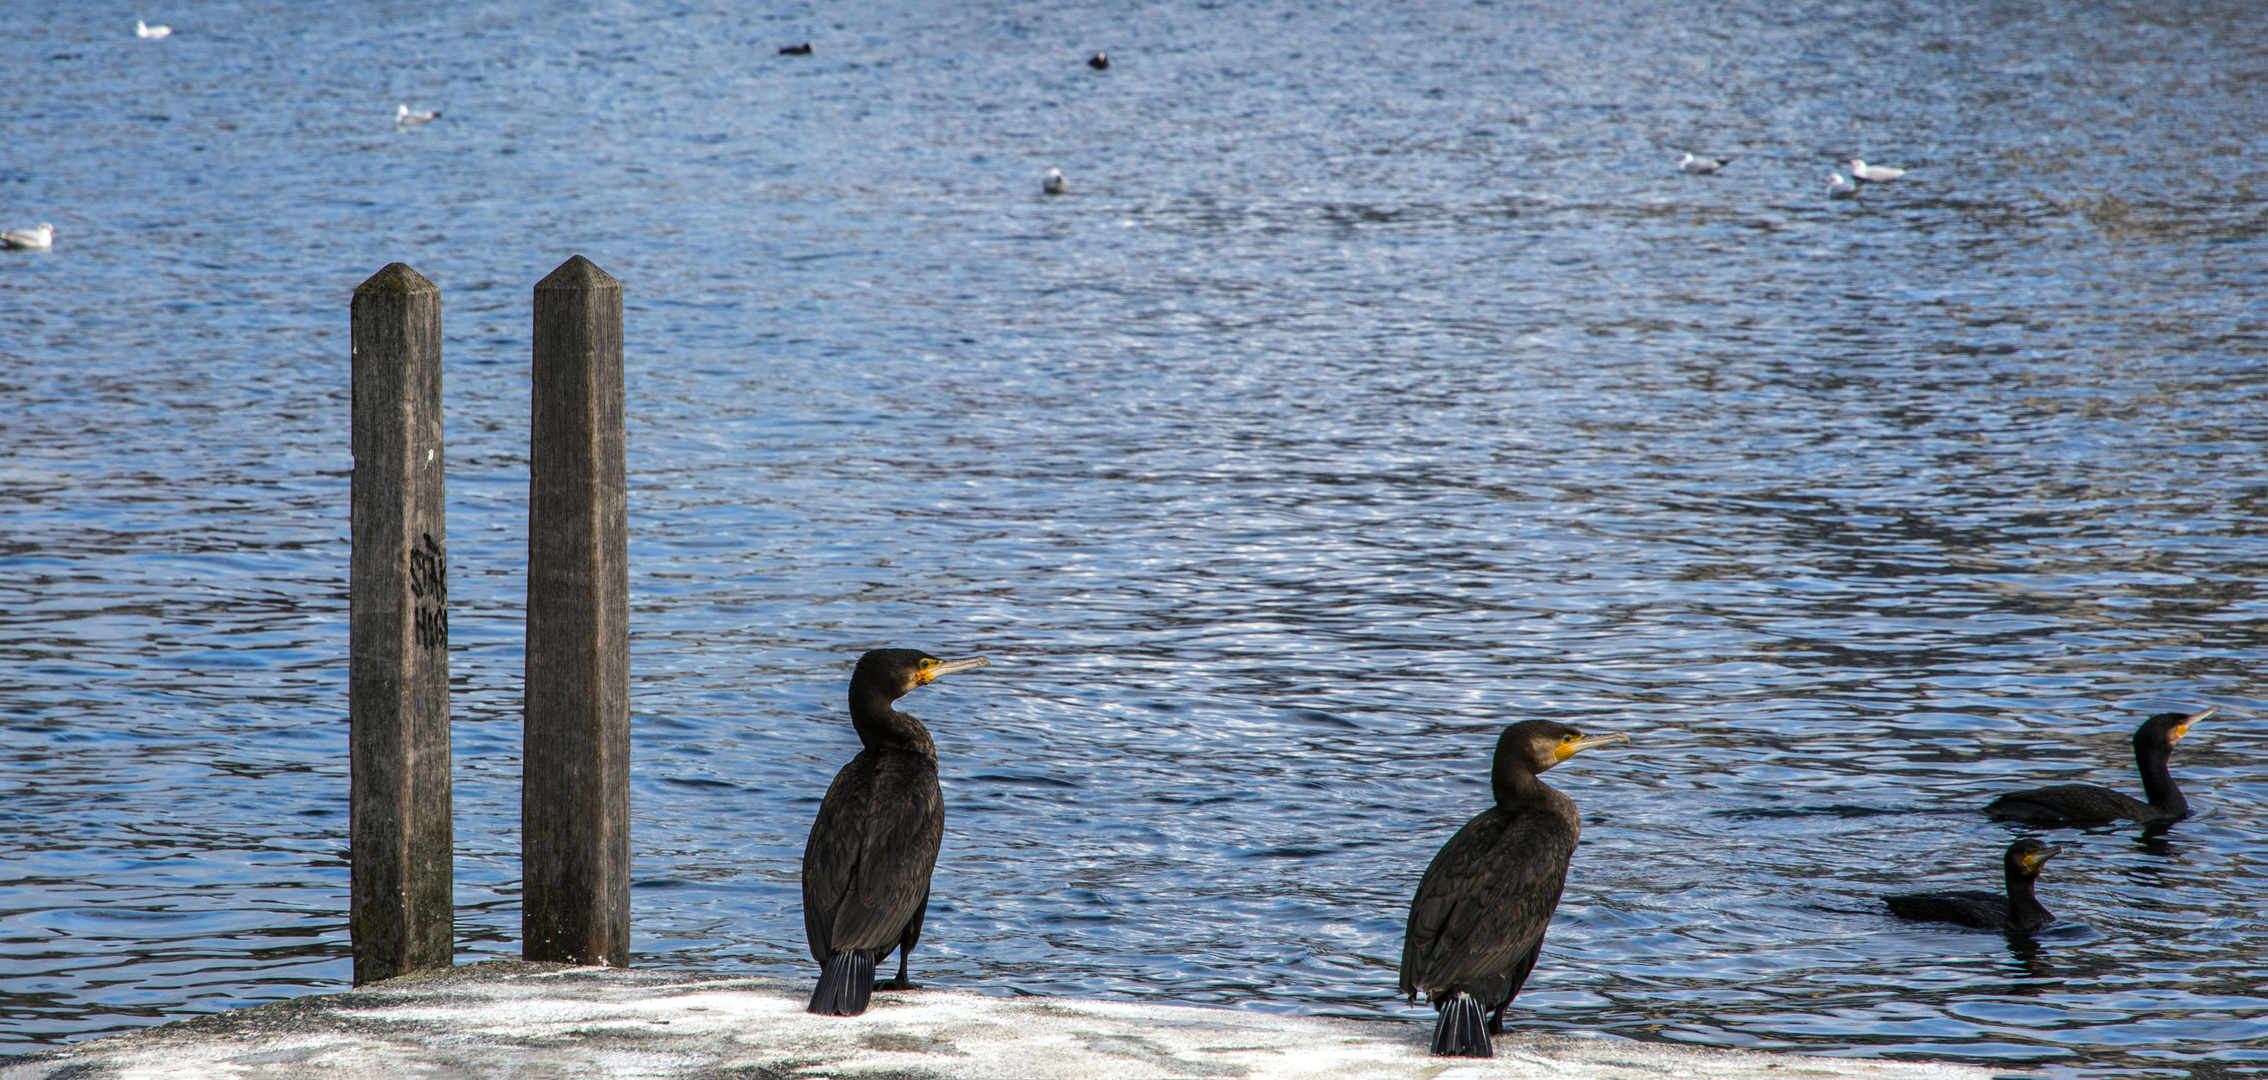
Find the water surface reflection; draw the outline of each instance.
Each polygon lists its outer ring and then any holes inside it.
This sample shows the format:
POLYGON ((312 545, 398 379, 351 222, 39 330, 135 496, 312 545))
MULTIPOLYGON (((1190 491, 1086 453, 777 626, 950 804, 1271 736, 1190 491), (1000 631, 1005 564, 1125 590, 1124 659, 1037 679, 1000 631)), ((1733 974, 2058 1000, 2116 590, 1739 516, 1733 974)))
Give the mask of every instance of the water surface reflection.
POLYGON ((2024 5, 1439 5, 1387 13, 1307 5, 709 10, 601 2, 567 19, 523 4, 325 11, 253 2, 148 44, 57 2, 0 7, 0 31, 30 59, 0 91, 17 157, 0 164, 6 209, 64 227, 53 254, 0 260, 0 624, 0 1040, 50 1042, 343 985, 346 290, 388 260, 405 258, 447 290, 461 917, 466 956, 514 955, 528 285, 576 251, 629 282, 639 962, 802 975, 796 856, 826 778, 856 745, 838 710, 850 658, 881 643, 987 653, 996 667, 907 701, 938 734, 951 816, 921 977, 930 984, 1406 1019, 1392 988, 1404 904, 1430 852, 1486 799, 1484 755, 1506 720, 1539 715, 1632 734, 1634 745, 1553 775, 1586 809, 1587 837, 1520 1025, 1833 1053, 1914 1053, 2093 1074, 2258 1069, 2265 1040, 2261 709, 2263 320, 2260 10, 2236 3, 2070 10, 2024 5), (1972 812, 1995 792, 2070 779, 2135 789, 2124 740, 2149 711, 2217 704, 2175 765, 2200 814, 2170 831, 2074 830, 2042 891, 2066 922, 2031 942, 1889 921, 1881 893, 1975 882, 2012 833, 1972 812), (1825 169, 1856 153, 1918 170, 1852 206, 1819 197, 1825 169), (1737 155, 1719 177, 1676 174, 1681 150, 1737 155), (388 119, 404 97, 445 119, 402 133, 388 119), (1052 164, 1076 194, 1037 193, 1052 164))

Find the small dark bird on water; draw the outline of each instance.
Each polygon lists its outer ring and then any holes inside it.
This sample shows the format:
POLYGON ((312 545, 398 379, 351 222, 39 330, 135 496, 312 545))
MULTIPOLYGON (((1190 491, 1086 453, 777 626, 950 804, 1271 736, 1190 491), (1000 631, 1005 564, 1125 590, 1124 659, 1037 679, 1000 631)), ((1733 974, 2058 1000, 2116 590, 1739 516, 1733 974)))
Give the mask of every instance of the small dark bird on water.
POLYGON ((1994 817, 2041 825, 2090 825, 2122 820, 2150 823, 2168 823, 2182 820, 2190 814, 2186 799, 2170 775, 2169 762, 2175 745, 2195 723, 2212 715, 2218 708, 2208 708, 2195 713, 2170 712, 2153 715, 2132 736, 2136 762, 2148 802, 2096 785, 2066 784, 2016 792, 1995 799, 1983 809, 1994 817))
POLYGON ((799 44, 783 47, 778 50, 779 55, 811 55, 815 51, 812 43, 806 42, 799 44))
POLYGON ((2003 859, 2005 895, 1979 890, 1953 892, 1891 895, 1883 900, 1895 915, 1910 920, 1954 923, 1970 927, 2028 933, 2054 920, 2054 916, 2036 899, 2033 886, 2043 864, 2062 850, 2032 838, 2017 840, 2006 849, 2003 859))
POLYGON ((1088 65, 1095 70, 1106 70, 1111 65, 1106 53, 1098 51, 1087 60, 1088 65))
POLYGON ((822 972, 807 1012, 824 1015, 855 1016, 864 1012, 874 989, 911 989, 907 959, 919 939, 942 833, 944 812, 934 742, 920 720, 893 709, 894 700, 947 674, 988 666, 983 657, 944 661, 916 649, 885 649, 866 652, 857 663, 849 686, 849 712, 864 748, 833 778, 811 830, 803 858, 802 885, 807 942, 822 972), (896 978, 878 988, 874 980, 875 966, 895 948, 901 963, 896 978))
POLYGON ((1438 1013, 1431 1051, 1434 1056, 1493 1057, 1490 1034, 1502 1034, 1505 1012, 1536 964, 1545 931, 1558 902, 1581 829, 1576 803, 1540 780, 1540 774, 1589 747, 1629 741, 1624 734, 1587 736, 1574 727, 1543 720, 1528 720, 1510 726, 1497 741, 1490 778, 1496 805, 1474 817, 1441 848, 1427 869, 1411 902, 1400 969, 1400 991, 1412 999, 1422 990, 1438 1013))

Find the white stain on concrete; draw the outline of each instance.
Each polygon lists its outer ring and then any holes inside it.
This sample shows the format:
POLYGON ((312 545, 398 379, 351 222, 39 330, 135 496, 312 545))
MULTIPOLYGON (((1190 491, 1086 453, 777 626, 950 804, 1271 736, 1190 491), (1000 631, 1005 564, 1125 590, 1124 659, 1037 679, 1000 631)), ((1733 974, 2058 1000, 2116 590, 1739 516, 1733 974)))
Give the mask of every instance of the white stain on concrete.
POLYGON ((779 1080, 825 1077, 972 1080, 1188 1080, 1192 1078, 1277 1078, 1435 1080, 1800 1077, 1804 1080, 1987 1080, 1991 1071, 1961 1066, 1721 1051, 1607 1038, 1507 1036, 1498 1040, 1498 1058, 1486 1061, 1429 1059, 1423 1023, 1365 1022, 1095 1000, 996 997, 948 991, 879 992, 869 1013, 859 1018, 818 1018, 802 1012, 807 986, 774 980, 718 978, 682 972, 482 963, 441 974, 402 978, 349 993, 306 998, 190 1020, 20 1058, 0 1058, 0 1080, 133 1080, 165 1078, 248 1080, 385 1077, 524 1077, 779 1080))

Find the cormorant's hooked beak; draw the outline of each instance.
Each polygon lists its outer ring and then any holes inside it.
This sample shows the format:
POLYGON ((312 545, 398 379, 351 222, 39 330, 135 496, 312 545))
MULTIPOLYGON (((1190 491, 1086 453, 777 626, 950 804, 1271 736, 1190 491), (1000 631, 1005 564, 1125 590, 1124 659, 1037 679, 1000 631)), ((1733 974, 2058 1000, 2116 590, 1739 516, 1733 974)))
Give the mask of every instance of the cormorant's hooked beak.
POLYGON ((1594 747, 1631 741, 1627 735, 1618 732, 1600 735, 1588 735, 1561 742, 1555 749, 1555 760, 1564 761, 1582 751, 1594 747))
POLYGON ((2036 873, 2044 863, 2062 852, 2062 847, 2051 846, 2027 853, 2022 858, 2022 865, 2027 872, 2036 873))
POLYGON ((2177 742, 2185 736, 2190 726, 2210 716, 2219 711, 2219 707, 2209 707, 2201 711, 2188 716, 2179 724, 2172 728, 2170 732, 2170 742, 2177 742))
POLYGON ((983 657, 972 657, 960 659, 930 662, 925 662, 918 673, 916 685, 926 685, 936 679, 953 673, 985 667, 989 665, 989 660, 983 657))

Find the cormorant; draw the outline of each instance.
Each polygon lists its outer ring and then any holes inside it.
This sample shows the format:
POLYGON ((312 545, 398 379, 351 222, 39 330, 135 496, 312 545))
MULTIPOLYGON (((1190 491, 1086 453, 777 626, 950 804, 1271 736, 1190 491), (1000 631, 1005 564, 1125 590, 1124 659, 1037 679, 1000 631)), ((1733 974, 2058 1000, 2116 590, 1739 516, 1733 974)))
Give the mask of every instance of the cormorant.
POLYGON ((1422 989, 1439 1014, 1431 1047, 1434 1056, 1493 1057, 1489 1034, 1503 1032, 1504 1013, 1536 963, 1546 928, 1559 900, 1581 827, 1575 802, 1538 779, 1540 774, 1588 747, 1629 741, 1624 734, 1586 736, 1576 728, 1542 719, 1512 724, 1497 741, 1490 778, 1496 805, 1474 817, 1440 849, 1425 872, 1410 906, 1400 970, 1400 992, 1413 999, 1422 989))
POLYGON ((778 55, 812 55, 815 51, 814 45, 809 42, 783 47, 778 50, 778 55))
POLYGON ((920 720, 892 708, 896 698, 945 675, 988 665, 982 657, 943 661, 911 648, 867 651, 858 661, 849 685, 849 712, 864 748, 834 777, 812 827, 803 857, 802 884, 807 941, 823 970, 807 1012, 855 1017, 867 1009, 877 963, 895 948, 901 961, 897 977, 882 988, 909 990, 908 957, 919 938, 944 825, 934 742, 920 720))
POLYGON ((2168 764, 2175 744, 2185 735, 2190 726, 2218 711, 2215 707, 2190 714, 2171 712, 2153 715, 2138 728, 2133 737, 2135 757, 2148 801, 2144 803, 2114 790, 2093 785, 2065 784, 2018 792, 1998 797, 1983 809, 1992 816, 2040 825, 2088 825, 2126 819, 2150 824, 2180 821, 2189 815, 2188 803, 2169 773, 2168 764))
POLYGON ((1950 922, 1972 927, 2028 933, 2055 919, 2034 896, 2034 882, 2043 864, 2062 850, 2032 838, 2018 839, 2007 848, 2003 858, 2005 895, 1976 890, 1955 892, 1891 895, 1883 901, 1897 917, 1921 921, 1950 922))

